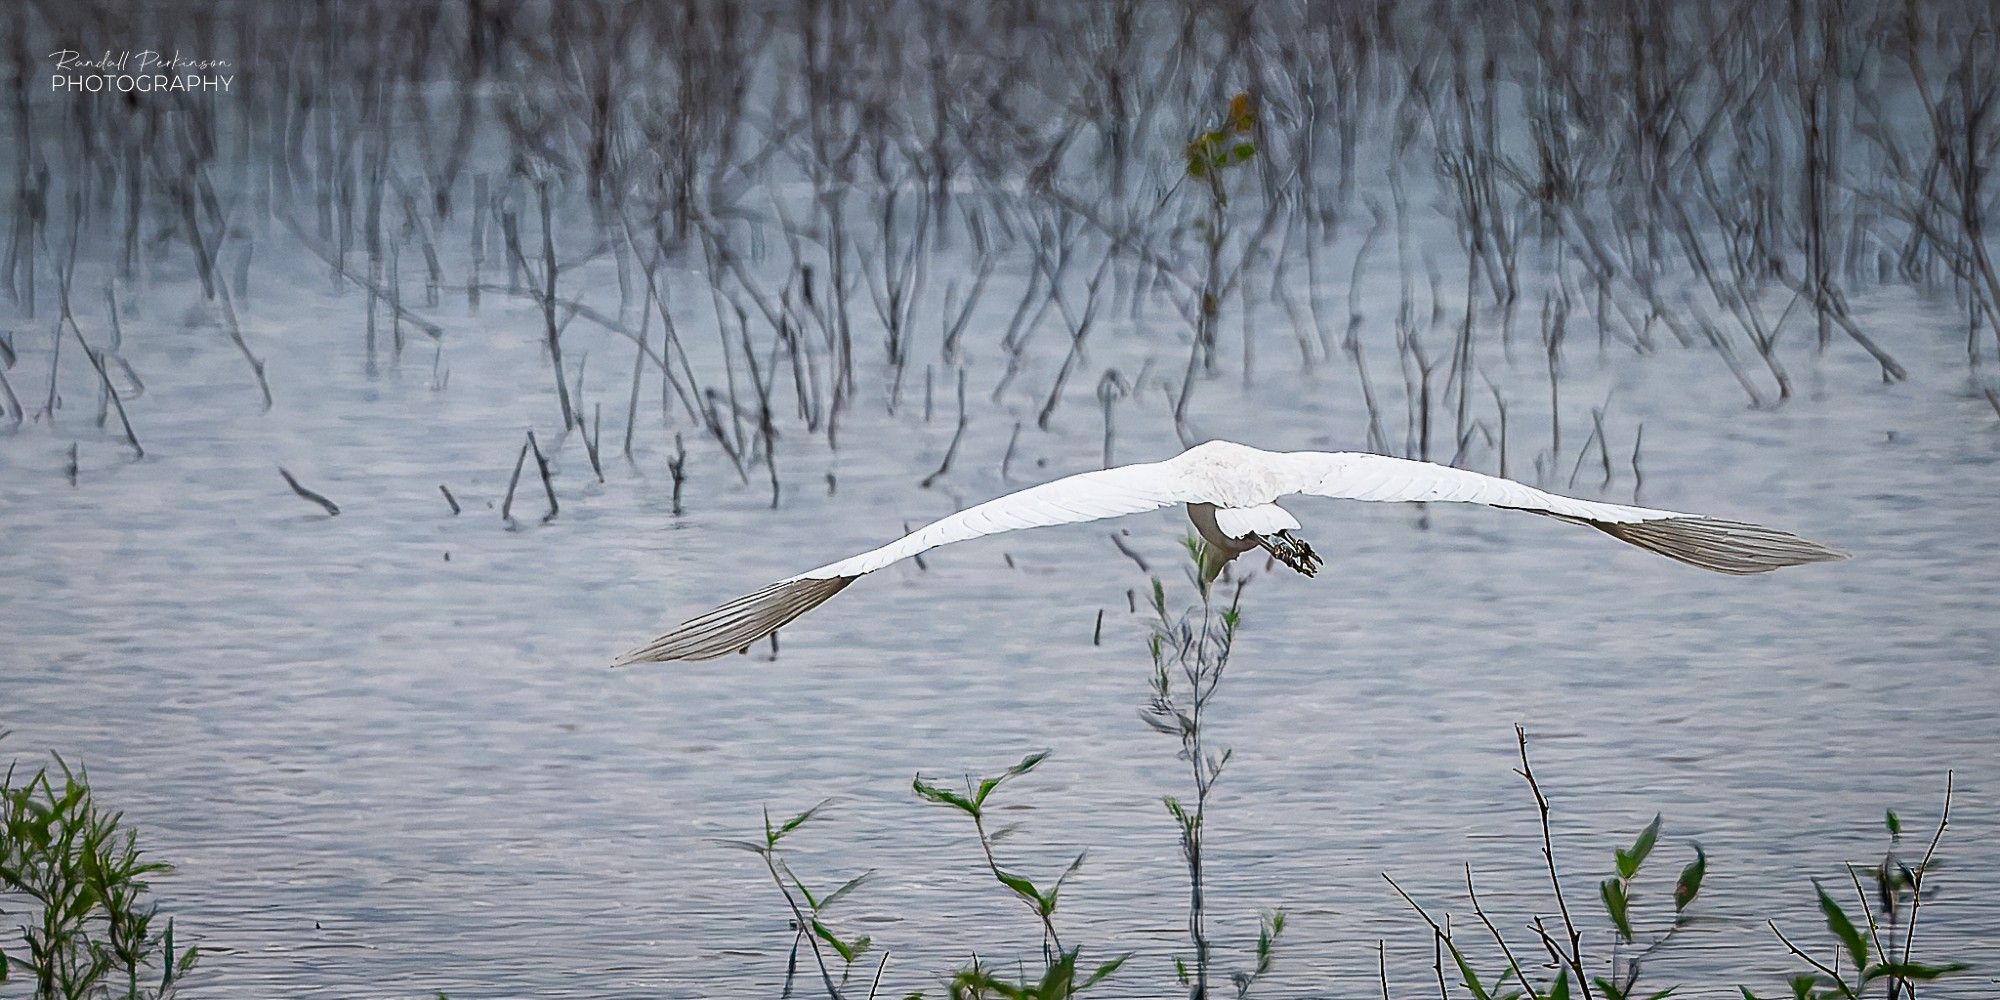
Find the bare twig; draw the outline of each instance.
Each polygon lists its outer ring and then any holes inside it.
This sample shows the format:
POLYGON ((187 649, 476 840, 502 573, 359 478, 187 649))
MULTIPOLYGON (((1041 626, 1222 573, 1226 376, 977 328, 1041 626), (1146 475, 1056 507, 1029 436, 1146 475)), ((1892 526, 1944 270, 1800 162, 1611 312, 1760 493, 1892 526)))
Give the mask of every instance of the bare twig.
POLYGON ((301 485, 293 475, 281 466, 278 470, 286 483, 298 496, 318 505, 330 516, 337 516, 340 512, 340 508, 333 502, 324 496, 301 485))

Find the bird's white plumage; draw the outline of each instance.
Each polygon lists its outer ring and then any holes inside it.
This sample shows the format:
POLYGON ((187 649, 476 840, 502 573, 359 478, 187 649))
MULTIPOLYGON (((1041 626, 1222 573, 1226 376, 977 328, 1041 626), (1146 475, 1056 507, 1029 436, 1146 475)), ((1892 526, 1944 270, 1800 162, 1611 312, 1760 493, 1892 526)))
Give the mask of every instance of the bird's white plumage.
POLYGON ((1372 454, 1301 452, 1269 456, 1291 468, 1290 492, 1327 498, 1385 502, 1462 502, 1605 523, 1621 524, 1691 516, 1680 512, 1581 500, 1554 494, 1513 481, 1466 470, 1372 454))
POLYGON ((1226 536, 1233 539, 1241 539, 1254 534, 1274 534, 1280 531, 1301 529, 1300 523, 1288 512, 1274 503, 1249 507, 1216 509, 1214 516, 1217 528, 1226 536))
POLYGON ((1089 521, 1160 509, 1196 499, 1186 494, 1184 478, 1170 461, 1087 472, 1022 490, 966 509, 925 526, 879 548, 811 570, 790 579, 828 579, 862 575, 942 545, 1006 531, 1089 521))
POLYGON ((1283 496, 1300 495, 1379 502, 1467 503, 1528 512, 1592 526, 1623 541, 1718 573, 1751 574, 1803 563, 1842 558, 1841 554, 1776 529, 1662 510, 1574 499, 1484 474, 1417 461, 1361 453, 1271 452, 1216 440, 1191 448, 1170 460, 1078 474, 981 503, 924 526, 887 545, 819 567, 718 607, 619 659, 619 663, 713 657, 748 646, 832 597, 854 579, 945 544, 1013 530, 1090 521, 1185 504, 1214 509, 1215 524, 1232 540, 1299 528, 1298 522, 1273 502, 1283 496))

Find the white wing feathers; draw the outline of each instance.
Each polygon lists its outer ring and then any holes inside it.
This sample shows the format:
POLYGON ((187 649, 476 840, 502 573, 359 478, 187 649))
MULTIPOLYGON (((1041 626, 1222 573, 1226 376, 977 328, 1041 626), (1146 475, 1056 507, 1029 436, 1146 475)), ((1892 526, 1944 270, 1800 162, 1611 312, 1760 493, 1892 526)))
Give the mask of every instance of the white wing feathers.
POLYGON ((1800 564, 1844 559, 1843 554, 1787 532, 1754 524, 1670 511, 1581 500, 1553 494, 1511 481, 1455 468, 1368 454, 1299 452, 1280 456, 1291 464, 1296 493, 1368 501, 1433 502, 1466 502, 1539 514, 1594 527, 1622 541, 1710 571, 1733 575, 1753 575, 1800 564))
POLYGON ((1289 492, 1330 498, 1385 502, 1464 502, 1593 522, 1629 523, 1691 516, 1677 512, 1581 500, 1550 493, 1510 480, 1426 462, 1359 453, 1294 452, 1276 456, 1289 465, 1289 492))
POLYGON ((1226 442, 1209 442, 1167 461, 1078 474, 979 504, 918 529, 887 545, 823 566, 730 601, 615 661, 615 666, 646 661, 709 659, 749 647, 838 593, 858 577, 942 545, 1007 531, 1097 520, 1188 503, 1215 504, 1219 520, 1258 534, 1298 524, 1271 501, 1294 494, 1378 502, 1460 502, 1529 512, 1591 526, 1628 543, 1715 572, 1741 575, 1845 557, 1839 553, 1777 529, 1668 511, 1567 498, 1505 479, 1428 463, 1367 454, 1311 452, 1273 453, 1226 442))
POLYGON ((1249 507, 1233 507, 1217 508, 1214 512, 1216 527, 1226 536, 1233 539, 1242 539, 1254 534, 1275 534, 1281 531, 1302 529, 1300 523, 1287 511, 1273 503, 1249 507))
POLYGON ((800 574, 793 580, 856 577, 942 545, 1006 531, 1089 521, 1160 509, 1193 499, 1172 461, 1126 466, 1074 475, 984 502, 932 523, 879 548, 800 574))
POLYGON ((1160 509, 1192 499, 1177 466, 1172 461, 1120 467, 1074 475, 981 503, 932 523, 879 548, 814 569, 739 598, 687 622, 649 644, 617 658, 614 667, 637 662, 708 659, 744 649, 834 596, 860 576, 942 545, 1011 530, 1089 521, 1160 509))

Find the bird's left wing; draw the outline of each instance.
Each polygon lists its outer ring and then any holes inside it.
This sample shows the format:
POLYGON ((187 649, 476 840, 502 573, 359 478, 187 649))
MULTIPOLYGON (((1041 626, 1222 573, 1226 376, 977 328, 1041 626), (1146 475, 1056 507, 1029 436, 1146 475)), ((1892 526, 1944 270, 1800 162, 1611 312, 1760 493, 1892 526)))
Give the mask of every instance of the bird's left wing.
POLYGON ((1794 565, 1846 558, 1844 554, 1784 531, 1750 523, 1656 509, 1582 500, 1548 492, 1506 479, 1430 463, 1363 453, 1292 452, 1278 456, 1288 491, 1307 495, 1366 501, 1403 502, 1462 502, 1533 513, 1594 527, 1620 540, 1704 569, 1732 575, 1756 574, 1794 565))
POLYGON ((1013 530, 1089 521, 1160 509, 1197 498, 1176 465, 1166 462, 1126 466, 1074 475, 978 504, 925 526, 881 547, 820 567, 736 599, 687 622, 650 643, 618 658, 613 665, 659 661, 708 659, 744 649, 836 595, 857 577, 945 544, 1013 530))

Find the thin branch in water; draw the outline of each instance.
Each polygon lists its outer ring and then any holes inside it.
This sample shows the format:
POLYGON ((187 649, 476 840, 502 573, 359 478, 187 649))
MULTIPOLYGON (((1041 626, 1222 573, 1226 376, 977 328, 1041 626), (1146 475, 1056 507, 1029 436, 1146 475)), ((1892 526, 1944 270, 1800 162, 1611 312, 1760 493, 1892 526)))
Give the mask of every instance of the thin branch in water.
POLYGON ((501 514, 504 522, 512 523, 511 509, 519 479, 522 470, 529 450, 528 442, 524 441, 517 456, 517 462, 512 471, 501 509, 501 514))
MULTIPOLYGON (((136 458, 144 458, 145 452, 136 435, 123 404, 122 398, 108 378, 101 354, 84 343, 84 351, 97 374, 104 392, 118 415, 127 440, 134 450, 136 458)), ((77 332, 79 343, 83 343, 80 332, 77 332)), ((18 403, 16 403, 17 411, 17 425, 18 423, 18 403)))
POLYGON ((559 514, 559 507, 553 485, 550 464, 546 457, 539 447, 533 431, 529 430, 527 434, 527 444, 534 454, 549 506, 548 511, 541 520, 545 523, 552 520, 559 514))
POLYGON ((685 470, 686 454, 681 435, 677 433, 675 437, 675 455, 668 463, 668 469, 672 480, 671 503, 671 513, 678 518, 683 514, 682 498, 685 479, 685 470))
POLYGON ((938 469, 919 483, 922 488, 929 489, 936 481, 947 473, 955 456, 968 423, 966 408, 966 377, 964 368, 959 368, 957 384, 958 416, 956 430, 938 469))
POLYGON ((323 495, 304 486, 286 469, 280 466, 278 470, 286 483, 298 496, 321 507, 330 516, 338 516, 341 510, 335 503, 323 495))
POLYGON ((1562 959, 1570 965, 1576 976, 1578 989, 1586 1000, 1592 996, 1588 977, 1584 969, 1581 951, 1581 935, 1571 918, 1563 893, 1554 859, 1550 826, 1550 807, 1535 778, 1529 761, 1525 728, 1517 724, 1515 728, 1522 767, 1519 772, 1528 784, 1537 806, 1543 843, 1543 852, 1552 888, 1569 940, 1569 949, 1562 959))

